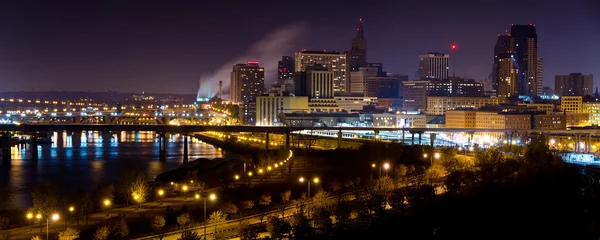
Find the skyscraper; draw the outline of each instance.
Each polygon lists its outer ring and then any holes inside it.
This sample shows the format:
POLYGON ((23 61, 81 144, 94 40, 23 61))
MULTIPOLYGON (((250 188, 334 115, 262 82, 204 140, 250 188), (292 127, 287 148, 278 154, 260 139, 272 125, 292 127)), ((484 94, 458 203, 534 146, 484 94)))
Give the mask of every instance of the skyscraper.
POLYGON ((511 46, 511 50, 515 52, 515 56, 517 60, 519 69, 518 73, 519 75, 519 95, 523 95, 531 97, 538 96, 538 80, 537 76, 538 70, 538 59, 537 36, 535 25, 530 24, 528 25, 512 25, 511 28, 510 40, 511 46))
POLYGON ((447 54, 430 52, 430 53, 423 55, 419 55, 419 78, 422 80, 444 80, 448 78, 449 65, 449 55, 447 54))
POLYGON ((544 91, 543 90, 543 58, 539 57, 538 58, 537 67, 537 71, 536 75, 537 79, 537 95, 539 96, 543 95, 544 91))
POLYGON ((555 91, 558 96, 585 96, 593 94, 593 75, 584 75, 580 73, 572 73, 568 75, 555 75, 555 91))
POLYGON ((498 98, 500 98, 502 102, 513 102, 518 100, 518 65, 517 61, 514 55, 510 52, 498 54, 495 58, 497 61, 496 67, 497 77, 497 87, 495 88, 498 98))
MULTIPOLYGON (((367 42, 364 36, 363 22, 361 18, 357 27, 357 32, 356 36, 352 41, 350 53, 349 52, 348 69, 349 73, 346 74, 351 76, 351 72, 358 71, 360 67, 367 67, 367 42)), ((349 89, 349 85, 348 83, 346 91, 350 91, 349 89)), ((349 77, 346 79, 350 79, 349 77)))
POLYGON ((256 96, 262 95, 264 90, 264 68, 259 67, 259 62, 255 61, 250 61, 245 64, 238 64, 234 65, 231 74, 231 82, 230 97, 232 102, 237 103, 242 103, 255 102, 256 96))
POLYGON ((498 37, 496 44, 494 48, 494 55, 492 75, 492 89, 498 91, 499 84, 500 80, 499 71, 499 55, 508 53, 511 51, 510 34, 502 35, 499 34, 498 37))
POLYGON ((307 96, 311 99, 320 98, 324 98, 326 99, 334 97, 334 72, 330 70, 327 66, 321 65, 308 66, 303 72, 298 72, 295 75, 295 85, 296 89, 295 91, 297 96, 307 96))
POLYGON ((281 86, 283 91, 291 92, 293 93, 294 92, 293 85, 293 74, 295 71, 295 60, 293 57, 289 56, 283 56, 281 61, 278 62, 278 80, 277 82, 279 86, 281 86))
POLYGON ((322 65, 328 68, 329 71, 333 72, 333 90, 336 92, 346 92, 346 85, 349 84, 349 80, 346 75, 347 61, 346 53, 335 52, 319 51, 308 51, 304 50, 295 54, 295 68, 296 72, 304 72, 307 68, 311 66, 322 65))

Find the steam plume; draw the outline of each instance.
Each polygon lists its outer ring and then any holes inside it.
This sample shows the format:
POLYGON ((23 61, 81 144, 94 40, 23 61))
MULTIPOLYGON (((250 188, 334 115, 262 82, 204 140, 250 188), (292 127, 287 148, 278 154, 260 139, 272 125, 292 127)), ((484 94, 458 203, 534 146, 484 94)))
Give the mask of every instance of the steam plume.
POLYGON ((235 58, 218 68, 216 72, 202 75, 200 82, 200 87, 198 91, 198 97, 212 97, 218 94, 218 84, 219 80, 223 81, 223 97, 228 99, 230 86, 230 74, 232 70, 232 66, 239 63, 245 63, 250 60, 259 60, 260 66, 265 68, 265 87, 270 86, 277 78, 277 65, 282 56, 292 54, 296 43, 306 35, 308 28, 307 23, 297 23, 281 28, 277 29, 272 32, 251 46, 244 55, 235 58))

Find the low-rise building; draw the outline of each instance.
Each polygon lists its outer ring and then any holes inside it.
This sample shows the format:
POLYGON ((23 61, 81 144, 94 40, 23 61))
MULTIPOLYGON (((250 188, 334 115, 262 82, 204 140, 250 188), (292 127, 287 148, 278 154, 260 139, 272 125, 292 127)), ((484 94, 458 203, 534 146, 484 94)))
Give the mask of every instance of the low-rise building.
POLYGON ((447 110, 451 110, 463 108, 470 108, 477 109, 484 106, 493 105, 498 105, 498 98, 476 97, 449 97, 431 96, 427 96, 427 114, 436 115, 444 115, 447 110))
POLYGON ((554 111, 556 107, 554 104, 548 103, 528 103, 526 104, 520 103, 517 105, 521 106, 530 107, 535 109, 539 111, 543 111, 549 114, 553 112, 555 112, 554 111))
POLYGON ((582 112, 585 113, 589 114, 589 120, 590 124, 596 125, 600 124, 600 102, 584 102, 582 106, 583 108, 582 112))
POLYGON ((342 109, 349 112, 354 111, 359 111, 363 110, 363 106, 376 105, 378 104, 378 98, 376 97, 372 97, 352 96, 336 96, 335 99, 336 104, 342 109))
POLYGON ((445 114, 446 119, 445 123, 447 128, 475 128, 476 126, 476 113, 475 111, 471 109, 472 110, 452 110, 446 111, 446 116, 445 114))
POLYGON ((563 96, 562 98, 561 96, 561 101, 560 110, 566 112, 571 112, 578 113, 582 112, 583 108, 582 106, 583 104, 583 97, 581 96, 563 96))
POLYGON ((566 115, 566 126, 568 127, 575 126, 579 127, 592 125, 590 122, 590 114, 588 113, 579 113, 567 112, 566 115))
POLYGON ((533 115, 533 128, 537 130, 562 130, 566 129, 566 115, 562 114, 537 114, 533 115))
POLYGON ((281 122, 281 114, 290 113, 300 111, 309 111, 308 100, 308 96, 294 96, 271 93, 269 94, 256 97, 256 116, 255 121, 257 126, 273 126, 284 125, 281 122))

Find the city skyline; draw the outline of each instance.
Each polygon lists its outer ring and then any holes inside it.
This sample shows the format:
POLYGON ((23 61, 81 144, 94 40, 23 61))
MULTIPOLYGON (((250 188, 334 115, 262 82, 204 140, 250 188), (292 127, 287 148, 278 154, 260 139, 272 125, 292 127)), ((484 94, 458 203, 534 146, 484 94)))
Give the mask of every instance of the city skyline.
MULTIPOLYGON (((449 3, 439 3, 441 10, 431 10, 417 3, 407 6, 399 6, 395 2, 384 2, 353 10, 341 17, 343 11, 324 16, 325 10, 336 3, 315 3, 313 8, 306 8, 306 14, 288 13, 284 21, 273 21, 284 13, 270 13, 259 19, 253 19, 252 29, 238 31, 246 37, 240 39, 231 31, 223 31, 240 24, 240 20, 248 15, 219 17, 217 13, 226 7, 215 5, 213 13, 189 2, 170 6, 148 3, 141 5, 131 3, 120 5, 119 11, 111 12, 111 4, 96 7, 89 4, 62 2, 50 5, 25 3, 4 3, 3 9, 11 11, 3 15, 1 25, 12 30, 1 41, 5 47, 0 48, 0 78, 6 91, 97 90, 195 93, 200 78, 218 71, 222 67, 231 68, 231 62, 241 58, 245 61, 258 60, 266 69, 265 83, 268 87, 277 80, 277 61, 302 49, 337 51, 349 51, 351 39, 356 36, 356 23, 361 17, 364 21, 365 38, 369 39, 369 62, 383 62, 388 72, 409 74, 410 80, 418 68, 418 54, 434 51, 451 54, 450 44, 457 44, 457 76, 484 81, 492 71, 491 61, 495 39, 513 24, 537 24, 539 56, 544 58, 544 86, 553 87, 553 76, 576 72, 599 75, 599 61, 594 56, 600 54, 600 48, 593 44, 600 34, 600 19, 591 12, 598 3, 589 0, 566 6, 549 3, 542 6, 529 1, 520 3, 522 7, 505 13, 493 10, 499 3, 478 4, 474 2, 465 6, 453 6, 449 3), (272 33, 298 26, 289 38, 267 54, 251 50, 272 33), (579 18, 559 19, 551 17, 558 11, 580 12, 579 18), (396 16, 372 12, 379 7, 384 12, 400 9, 412 9, 396 16), (424 14, 433 16, 423 23, 410 18, 424 14), (534 14, 524 15, 524 9, 535 9, 534 14), (313 14, 320 17, 308 18, 307 14, 313 14), (472 23, 472 18, 478 18, 477 24, 472 23), (217 41, 222 38, 231 40, 217 41)), ((257 14, 265 14, 278 7, 265 3, 262 8, 246 3, 234 4, 231 11, 240 12, 245 8, 255 9, 257 14)), ((451 57, 450 66, 454 64, 451 57)))

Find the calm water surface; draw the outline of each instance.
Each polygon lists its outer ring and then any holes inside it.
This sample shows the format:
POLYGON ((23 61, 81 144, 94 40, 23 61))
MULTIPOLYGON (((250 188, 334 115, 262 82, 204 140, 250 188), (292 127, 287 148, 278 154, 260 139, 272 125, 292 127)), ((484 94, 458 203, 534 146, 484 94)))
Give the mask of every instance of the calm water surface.
MULTIPOLYGON (((31 206, 30 192, 33 186, 49 181, 54 182, 61 190, 73 190, 80 187, 91 192, 101 183, 113 182, 118 179, 120 172, 130 169, 145 173, 150 180, 166 170, 174 169, 183 163, 183 138, 179 135, 168 135, 167 152, 167 158, 166 162, 159 161, 159 143, 154 132, 123 132, 102 136, 101 132, 91 131, 86 131, 79 133, 55 132, 50 135, 53 143, 38 146, 38 159, 37 164, 31 160, 31 152, 28 146, 22 145, 12 146, 12 166, 8 169, 0 169, 0 185, 8 185, 10 194, 14 196, 17 207, 26 208, 31 206)), ((189 139, 189 159, 224 157, 224 153, 218 148, 200 141, 189 139)))

